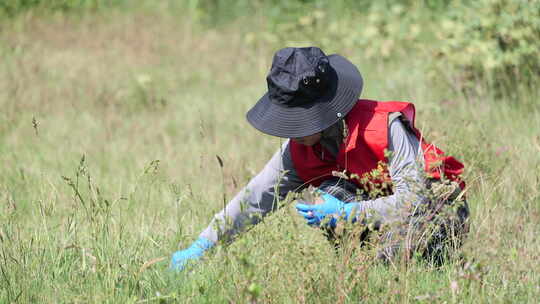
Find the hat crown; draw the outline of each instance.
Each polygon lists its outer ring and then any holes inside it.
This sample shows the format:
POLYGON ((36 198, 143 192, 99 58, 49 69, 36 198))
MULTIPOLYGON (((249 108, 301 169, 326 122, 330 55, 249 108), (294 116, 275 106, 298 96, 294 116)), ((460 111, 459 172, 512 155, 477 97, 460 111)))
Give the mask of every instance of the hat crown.
POLYGON ((327 57, 322 50, 316 47, 295 48, 289 47, 278 50, 274 56, 271 69, 267 77, 268 90, 269 96, 271 101, 281 106, 288 107, 293 107, 311 103, 316 101, 319 97, 325 94, 325 89, 329 88, 329 75, 332 68, 327 57))

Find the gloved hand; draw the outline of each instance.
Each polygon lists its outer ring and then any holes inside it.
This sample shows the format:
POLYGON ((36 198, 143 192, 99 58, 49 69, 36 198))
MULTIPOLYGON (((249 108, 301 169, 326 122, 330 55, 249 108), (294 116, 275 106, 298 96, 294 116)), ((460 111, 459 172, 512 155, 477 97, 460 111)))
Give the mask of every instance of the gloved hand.
MULTIPOLYGON (((358 206, 358 203, 346 203, 327 193, 323 193, 321 197, 324 201, 322 204, 310 205, 298 203, 296 206, 297 212, 304 217, 309 225, 314 226, 319 226, 324 219, 328 219, 327 225, 331 227, 335 227, 338 219, 341 218, 347 220, 358 206)), ((353 222, 357 218, 353 218, 353 222)))
POLYGON ((202 257, 205 251, 206 251, 215 245, 215 243, 205 238, 199 237, 188 249, 178 251, 174 253, 171 260, 170 269, 178 272, 182 270, 190 260, 195 261, 202 257))

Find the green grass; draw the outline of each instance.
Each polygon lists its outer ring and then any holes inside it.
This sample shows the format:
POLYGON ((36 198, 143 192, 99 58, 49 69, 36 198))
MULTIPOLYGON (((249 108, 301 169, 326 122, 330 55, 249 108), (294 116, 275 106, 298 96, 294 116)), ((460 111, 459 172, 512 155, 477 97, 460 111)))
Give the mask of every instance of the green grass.
POLYGON ((108 302, 119 303, 198 302, 305 302, 309 303, 404 302, 535 302, 540 295, 538 223, 540 219, 540 152, 538 91, 520 89, 502 98, 486 89, 468 98, 447 85, 445 73, 433 73, 423 56, 412 54, 385 60, 365 59, 361 50, 337 46, 331 51, 339 51, 359 66, 365 79, 364 98, 413 101, 417 105, 419 125, 433 142, 465 163, 471 216, 471 231, 463 249, 466 265, 453 260, 438 270, 418 262, 409 265, 383 266, 374 261, 371 252, 346 248, 336 254, 318 231, 306 227, 288 205, 228 246, 219 246, 193 270, 174 275, 166 271, 171 253, 189 244, 222 206, 223 189, 229 199, 259 170, 279 146, 281 140, 260 134, 244 120, 245 113, 265 91, 265 75, 273 52, 283 45, 268 42, 246 45, 245 27, 257 27, 258 21, 240 21, 219 29, 203 30, 187 20, 170 15, 139 12, 125 14, 114 12, 70 18, 61 15, 36 17, 28 13, 2 24, 0 35, 0 179, 0 302, 108 302), (215 159, 218 154, 224 161, 223 173, 215 159))

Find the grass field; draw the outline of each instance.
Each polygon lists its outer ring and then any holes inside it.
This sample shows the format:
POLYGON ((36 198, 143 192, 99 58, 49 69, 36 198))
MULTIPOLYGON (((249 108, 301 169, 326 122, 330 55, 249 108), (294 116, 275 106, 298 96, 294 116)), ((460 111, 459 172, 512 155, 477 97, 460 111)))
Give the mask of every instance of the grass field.
POLYGON ((223 204, 223 195, 230 199, 264 164, 280 145, 280 140, 260 134, 248 125, 243 115, 265 91, 265 77, 273 52, 284 45, 277 43, 248 44, 245 28, 258 25, 238 22, 215 29, 202 29, 186 18, 146 11, 114 12, 76 16, 24 14, 0 24, 0 292, 0 302, 45 303, 69 302, 154 303, 184 302, 205 303, 237 302, 304 303, 410 302, 485 303, 536 303, 540 295, 540 112, 538 88, 496 94, 487 89, 466 96, 449 85, 446 73, 429 71, 424 56, 414 53, 382 60, 365 58, 361 50, 338 46, 327 53, 338 52, 350 58, 362 71, 365 81, 364 98, 413 101, 417 106, 419 126, 430 140, 465 163, 472 229, 463 248, 464 262, 451 261, 439 269, 416 262, 409 265, 386 266, 378 264, 369 252, 345 247, 336 255, 320 233, 306 226, 288 204, 229 246, 220 245, 194 269, 175 275, 167 271, 171 253, 190 244, 223 204), (225 161, 222 169, 216 160, 216 154, 225 161))

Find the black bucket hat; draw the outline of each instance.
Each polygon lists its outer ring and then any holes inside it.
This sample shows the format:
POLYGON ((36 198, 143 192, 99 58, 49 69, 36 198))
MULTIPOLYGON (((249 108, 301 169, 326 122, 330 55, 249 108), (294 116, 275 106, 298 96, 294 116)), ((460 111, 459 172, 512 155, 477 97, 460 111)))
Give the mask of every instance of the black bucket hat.
POLYGON ((326 56, 323 51, 316 47, 307 47, 305 48, 285 48, 278 51, 274 56, 271 69, 267 77, 268 91, 248 112, 246 116, 248 121, 257 129, 264 133, 275 136, 287 138, 297 138, 311 135, 326 129, 344 117, 354 106, 362 90, 363 80, 359 71, 350 61, 337 54, 326 56))

